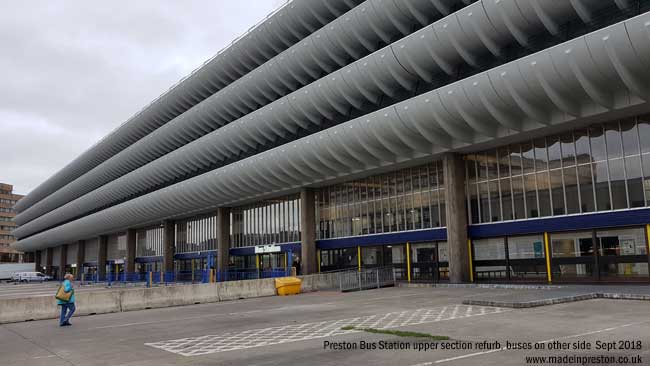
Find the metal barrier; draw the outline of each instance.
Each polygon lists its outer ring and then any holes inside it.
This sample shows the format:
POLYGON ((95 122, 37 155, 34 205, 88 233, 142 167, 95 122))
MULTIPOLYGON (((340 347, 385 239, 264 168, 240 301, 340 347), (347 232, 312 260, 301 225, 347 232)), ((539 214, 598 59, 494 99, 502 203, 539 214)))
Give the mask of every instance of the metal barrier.
POLYGON ((394 267, 380 267, 367 269, 342 271, 337 273, 339 286, 339 291, 349 291, 360 290, 390 286, 394 286, 396 282, 395 269, 394 267))

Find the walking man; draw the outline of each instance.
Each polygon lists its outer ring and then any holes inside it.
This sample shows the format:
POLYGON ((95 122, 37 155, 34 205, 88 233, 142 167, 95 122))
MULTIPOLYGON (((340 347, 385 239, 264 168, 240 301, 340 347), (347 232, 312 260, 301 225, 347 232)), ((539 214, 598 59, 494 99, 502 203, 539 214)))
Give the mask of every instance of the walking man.
POLYGON ((60 326, 70 326, 71 324, 69 321, 76 309, 75 306, 75 297, 74 293, 73 282, 74 278, 72 274, 66 273, 64 277, 64 281, 62 282, 61 287, 57 293, 57 303, 61 308, 60 322, 60 326))

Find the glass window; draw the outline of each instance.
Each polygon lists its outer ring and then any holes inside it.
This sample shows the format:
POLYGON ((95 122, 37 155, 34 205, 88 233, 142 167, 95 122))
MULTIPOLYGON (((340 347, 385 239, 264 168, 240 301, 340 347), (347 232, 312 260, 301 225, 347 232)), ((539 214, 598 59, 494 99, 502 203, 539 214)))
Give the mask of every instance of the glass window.
POLYGON ((547 276, 546 272, 544 244, 542 235, 534 235, 530 236, 522 236, 508 237, 508 244, 509 268, 511 280, 541 281, 545 281, 547 276))
POLYGON ((581 212, 585 213, 595 211, 595 193, 593 184, 592 179, 592 172, 591 165, 590 164, 586 165, 581 165, 577 167, 578 175, 578 179, 580 187, 581 212))
POLYGON ((650 153, 650 116, 645 115, 640 117, 637 119, 638 123, 638 127, 639 139, 641 146, 641 153, 650 153))
POLYGON ((515 212, 514 215, 515 219, 525 219, 526 217, 525 195, 524 193, 523 176, 514 176, 511 182, 512 186, 515 212))
POLYGON ((489 196, 489 190, 488 183, 479 183, 480 206, 481 222, 484 223, 490 222, 490 208, 489 201, 490 203, 489 196))
MULTIPOLYGON (((444 225, 444 190, 441 184, 441 164, 437 162, 419 167, 406 169, 348 182, 321 189, 323 199, 318 201, 318 216, 320 231, 327 231, 327 237, 337 237, 412 230, 444 225)), ((290 218, 297 222, 299 216, 296 210, 296 216, 290 218)))
POLYGON ((613 209, 621 209, 628 208, 626 187, 625 174, 625 168, 624 159, 619 158, 617 159, 613 159, 609 161, 609 170, 611 185, 612 202, 613 209))
POLYGON ((550 234, 551 250, 553 260, 552 268, 553 276, 559 279, 565 278, 586 277, 593 276, 595 268, 593 259, 594 257, 594 248, 592 234, 591 232, 574 232, 572 233, 556 233, 550 234), (585 258, 581 261, 563 261, 564 258, 585 258))
POLYGON ((503 220, 514 220, 513 209, 513 204, 511 188, 511 178, 504 178, 499 181, 501 193, 501 197, 503 216, 503 220))
POLYGON ((501 210, 499 188, 498 181, 489 181, 488 186, 490 193, 490 202, 491 222, 501 221, 501 210))
POLYGON ((548 153, 549 169, 552 169, 561 167, 562 154, 560 146, 561 144, 559 137, 549 137, 547 139, 548 149, 548 153))
POLYGON ((571 166, 576 164, 576 159, 575 146, 572 133, 568 133, 560 136, 561 150, 562 162, 562 166, 565 167, 571 166))
POLYGON ((496 260, 505 259, 505 246, 503 238, 491 238, 489 239, 479 239, 473 241, 474 251, 474 260, 480 261, 481 260, 496 260))
POLYGON ((486 167, 487 165, 488 179, 491 179, 490 180, 499 178, 498 177, 498 163, 497 159, 496 150, 489 150, 486 154, 485 161, 486 167))
POLYGON ((531 143, 525 143, 521 145, 521 152, 522 165, 523 173, 530 173, 534 172, 535 166, 535 158, 533 146, 531 143))
POLYGON ((602 161, 592 163, 595 186, 597 204, 596 206, 598 211, 611 210, 610 193, 609 189, 608 176, 607 161, 602 161))
POLYGON ((564 193, 564 187, 563 182, 562 169, 554 169, 549 172, 550 178, 551 194, 553 211, 553 215, 561 215, 565 214, 564 193))
POLYGON ((606 160, 607 156, 605 143, 605 139, 603 135, 603 130, 601 125, 596 125, 589 128, 590 143, 592 160, 595 161, 601 161, 606 160))
POLYGON ((509 151, 508 147, 505 147, 498 150, 498 164, 499 168, 498 169, 499 177, 509 177, 510 175, 510 158, 509 151))
POLYGON ((619 130, 619 126, 618 122, 613 122, 605 125, 605 136, 607 147, 607 156, 609 159, 623 157, 623 149, 621 139, 621 134, 619 130))
POLYGON ((562 170, 563 177, 562 178, 564 183, 565 189, 565 193, 567 214, 571 214, 580 213, 580 196, 578 186, 578 182, 577 178, 576 167, 569 167, 562 170))
POLYGON ((643 175, 641 171, 641 162, 639 156, 629 156, 625 158, 625 171, 627 179, 628 196, 630 207, 641 207, 645 206, 643 188, 643 175))
POLYGON ((551 216, 551 205, 550 188, 548 172, 546 171, 541 173, 537 173, 537 182, 539 202, 539 208, 540 216, 542 217, 551 216))
POLYGON ((637 228, 616 229, 606 230, 597 230, 597 236, 599 239, 599 255, 604 256, 617 256, 640 255, 647 255, 647 246, 646 242, 645 231, 643 227, 639 227, 637 228))
POLYGON ((506 278, 507 274, 505 263, 505 245, 504 238, 492 238, 488 239, 473 240, 475 267, 475 271, 477 280, 501 279, 506 278), (500 261, 496 263, 483 261, 500 261))
POLYGON ((585 129, 580 131, 576 131, 573 133, 575 141, 576 156, 577 164, 583 164, 591 162, 591 153, 588 133, 585 129))
POLYGON ((538 207, 537 202, 537 194, 535 174, 527 174, 523 176, 524 189, 525 193, 525 203, 527 210, 527 217, 530 218, 538 217, 539 215, 538 207))
POLYGON ((542 235, 534 235, 532 236, 518 236, 508 237, 508 245, 509 259, 525 259, 544 258, 544 244, 542 235))
POLYGON ((632 119, 627 119, 622 121, 621 122, 621 135, 623 148, 625 156, 638 155, 640 151, 639 146, 639 139, 636 122, 632 119))
POLYGON ((478 186, 476 183, 470 183, 468 186, 468 193, 467 193, 469 201, 469 209, 470 213, 471 223, 480 223, 479 209, 479 205, 478 186))
POLYGON ((523 169, 522 164, 522 157, 520 151, 520 145, 514 145, 509 148, 510 156, 510 164, 511 174, 514 176, 521 174, 523 169))

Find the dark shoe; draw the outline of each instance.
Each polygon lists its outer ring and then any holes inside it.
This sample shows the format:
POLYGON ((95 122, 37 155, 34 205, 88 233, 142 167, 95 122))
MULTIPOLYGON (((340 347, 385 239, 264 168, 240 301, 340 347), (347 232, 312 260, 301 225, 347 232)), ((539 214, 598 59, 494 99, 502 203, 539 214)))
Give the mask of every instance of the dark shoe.
POLYGON ((64 322, 61 326, 69 326, 73 325, 69 322, 68 321, 64 322))

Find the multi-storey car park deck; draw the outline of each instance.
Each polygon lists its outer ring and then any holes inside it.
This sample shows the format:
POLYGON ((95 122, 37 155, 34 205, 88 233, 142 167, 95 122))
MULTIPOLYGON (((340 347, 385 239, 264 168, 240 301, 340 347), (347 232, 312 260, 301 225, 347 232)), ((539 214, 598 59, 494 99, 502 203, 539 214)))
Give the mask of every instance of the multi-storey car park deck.
POLYGON ((650 0, 523 1, 519 0, 291 0, 18 202, 14 248, 33 253, 38 266, 54 274, 74 270, 77 274, 138 273, 153 271, 172 273, 199 270, 254 272, 291 266, 299 256, 301 273, 356 267, 394 266, 402 279, 413 281, 523 281, 527 282, 596 281, 649 281, 650 193, 650 15, 650 0))

